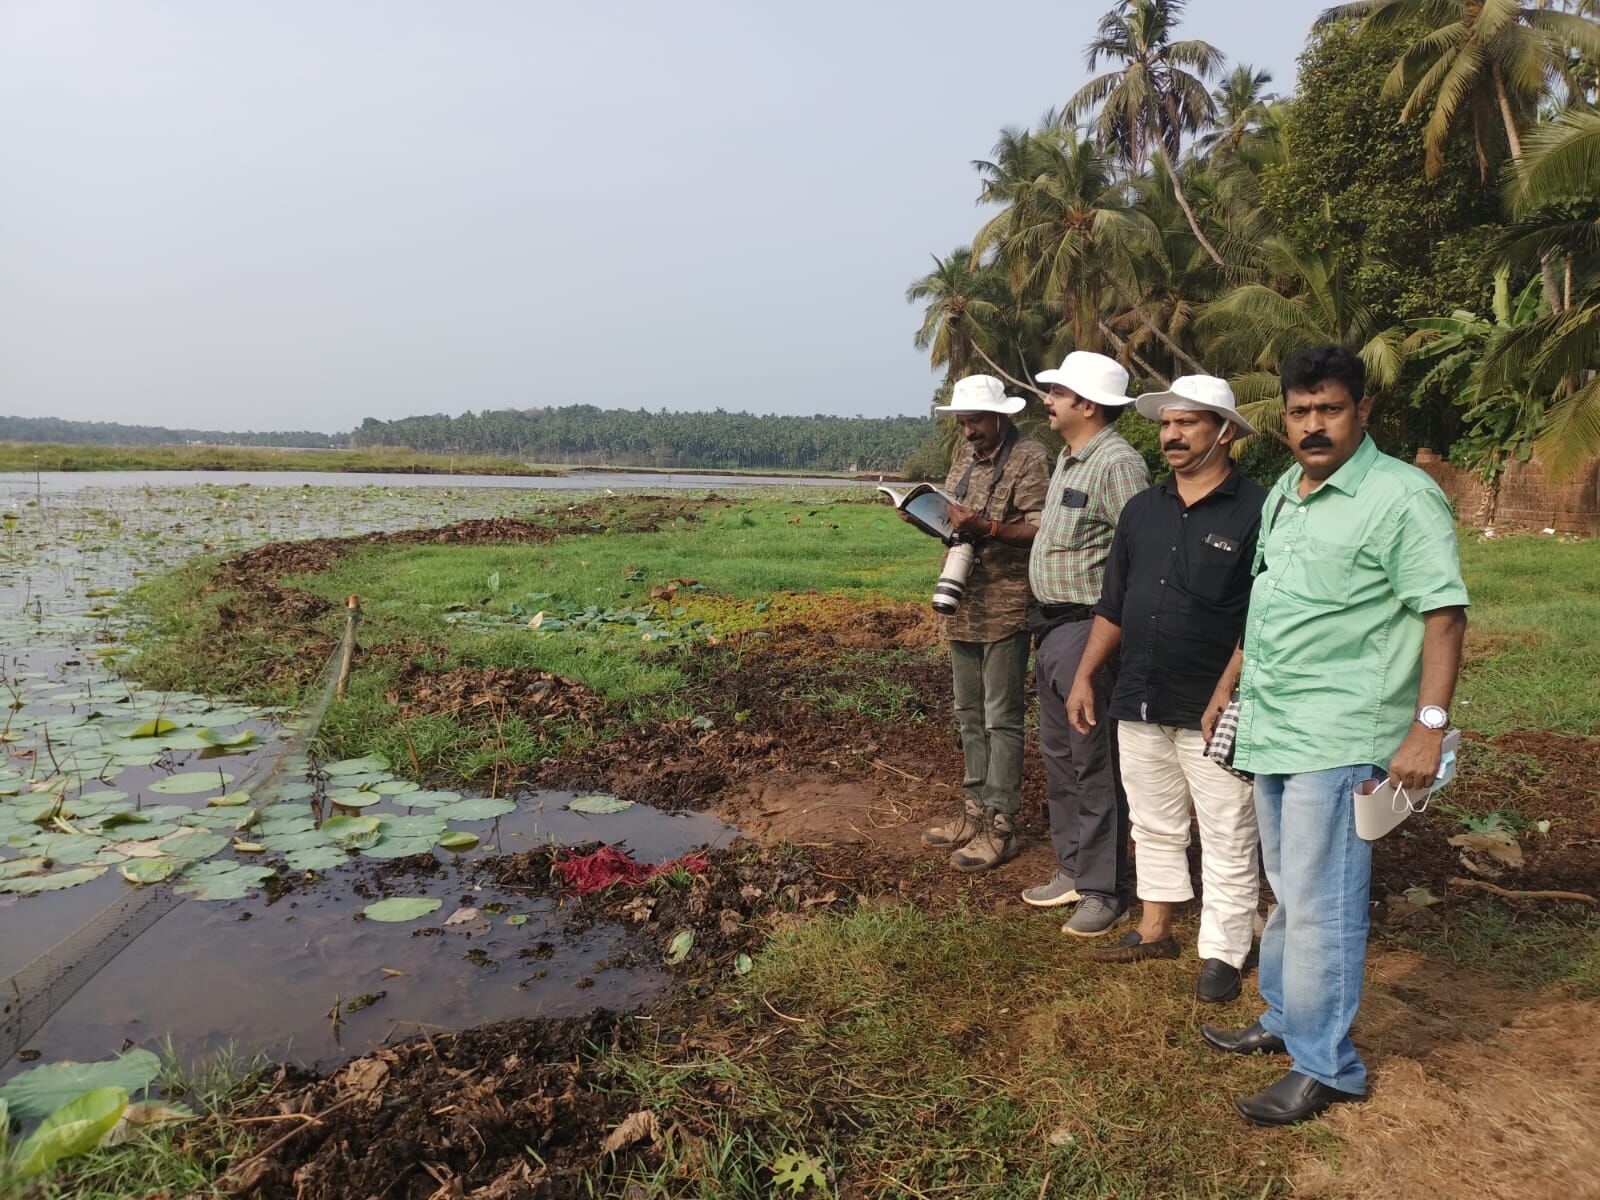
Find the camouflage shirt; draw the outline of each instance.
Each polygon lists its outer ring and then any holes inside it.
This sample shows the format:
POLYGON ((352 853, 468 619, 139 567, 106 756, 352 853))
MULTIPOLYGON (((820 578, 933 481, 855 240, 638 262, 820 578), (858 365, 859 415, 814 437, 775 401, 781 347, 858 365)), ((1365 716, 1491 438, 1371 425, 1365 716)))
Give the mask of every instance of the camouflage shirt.
MULTIPOLYGON (((947 640, 987 643, 1001 640, 1026 628, 1025 614, 1030 594, 1028 583, 1029 549, 984 539, 977 545, 977 557, 967 581, 965 594, 955 614, 940 618, 941 633, 947 640)), ((954 497, 971 464, 972 472, 963 504, 999 524, 1039 524, 1049 482, 1052 460, 1040 442, 1018 435, 997 482, 994 478, 993 461, 976 461, 973 447, 965 441, 955 456, 943 490, 954 497)))

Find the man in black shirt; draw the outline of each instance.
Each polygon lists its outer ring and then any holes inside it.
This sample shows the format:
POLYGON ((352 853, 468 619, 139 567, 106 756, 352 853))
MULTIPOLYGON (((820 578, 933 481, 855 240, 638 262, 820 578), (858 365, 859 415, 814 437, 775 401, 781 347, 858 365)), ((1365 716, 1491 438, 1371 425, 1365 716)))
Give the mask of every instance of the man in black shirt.
POLYGON ((1140 926, 1111 947, 1091 953, 1102 962, 1131 962, 1180 955, 1170 926, 1175 905, 1194 898, 1187 857, 1192 812, 1198 815, 1202 852, 1202 909, 1197 951, 1204 961, 1195 993, 1200 1000, 1221 1003, 1240 994, 1240 971, 1253 939, 1259 885, 1256 818, 1250 785, 1206 756, 1200 716, 1243 631, 1249 601, 1252 564, 1266 490, 1244 476, 1230 459, 1229 448, 1237 436, 1256 432, 1238 413, 1227 382, 1204 375, 1175 379, 1169 391, 1140 396, 1137 411, 1160 424, 1162 450, 1173 474, 1131 499, 1119 519, 1090 636, 1067 703, 1067 719, 1082 733, 1097 723, 1091 678, 1120 647, 1121 667, 1106 715, 1118 722, 1119 759, 1136 847, 1137 893, 1143 904, 1140 926))

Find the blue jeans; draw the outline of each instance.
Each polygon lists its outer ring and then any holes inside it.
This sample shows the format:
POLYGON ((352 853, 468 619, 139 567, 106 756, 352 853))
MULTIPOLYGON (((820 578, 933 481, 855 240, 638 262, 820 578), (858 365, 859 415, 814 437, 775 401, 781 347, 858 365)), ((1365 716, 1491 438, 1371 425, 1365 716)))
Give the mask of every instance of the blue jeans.
POLYGON ((1260 940, 1259 987, 1268 1008, 1259 1020, 1264 1029, 1283 1038, 1296 1071, 1342 1091, 1365 1094, 1367 1073, 1349 1034, 1360 1003, 1369 923, 1368 902, 1371 874, 1371 845, 1355 834, 1352 794, 1356 784, 1384 773, 1371 765, 1358 765, 1290 775, 1257 775, 1254 790, 1264 867, 1277 902, 1260 940))

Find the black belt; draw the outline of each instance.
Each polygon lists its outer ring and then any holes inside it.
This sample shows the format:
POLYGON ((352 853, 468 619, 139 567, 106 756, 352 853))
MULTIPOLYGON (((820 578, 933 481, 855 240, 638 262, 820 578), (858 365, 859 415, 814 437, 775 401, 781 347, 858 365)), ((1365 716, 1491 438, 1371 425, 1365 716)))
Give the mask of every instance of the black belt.
POLYGON ((1058 623, 1087 620, 1093 616, 1093 606, 1083 604, 1067 604, 1053 605, 1040 603, 1035 606, 1046 620, 1058 623))
POLYGON ((1093 614, 1092 606, 1080 604, 1064 604, 1056 605, 1042 604, 1035 601, 1028 606, 1026 619, 1035 647, 1041 645, 1047 635, 1060 625, 1089 620, 1093 614))

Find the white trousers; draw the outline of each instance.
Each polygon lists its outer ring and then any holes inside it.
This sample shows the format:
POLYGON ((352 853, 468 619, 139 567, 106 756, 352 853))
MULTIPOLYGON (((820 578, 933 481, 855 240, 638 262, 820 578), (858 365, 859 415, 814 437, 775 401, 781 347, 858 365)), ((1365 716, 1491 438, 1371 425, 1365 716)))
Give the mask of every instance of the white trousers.
POLYGON ((1136 857, 1137 895, 1144 900, 1179 904, 1194 898, 1187 858, 1192 814, 1198 817, 1201 845, 1202 904, 1197 953, 1202 959, 1217 958, 1241 968, 1252 943, 1259 891, 1257 853, 1259 834, 1251 784, 1236 778, 1204 755, 1205 742, 1199 731, 1134 721, 1118 722, 1120 772, 1127 793, 1136 857))

